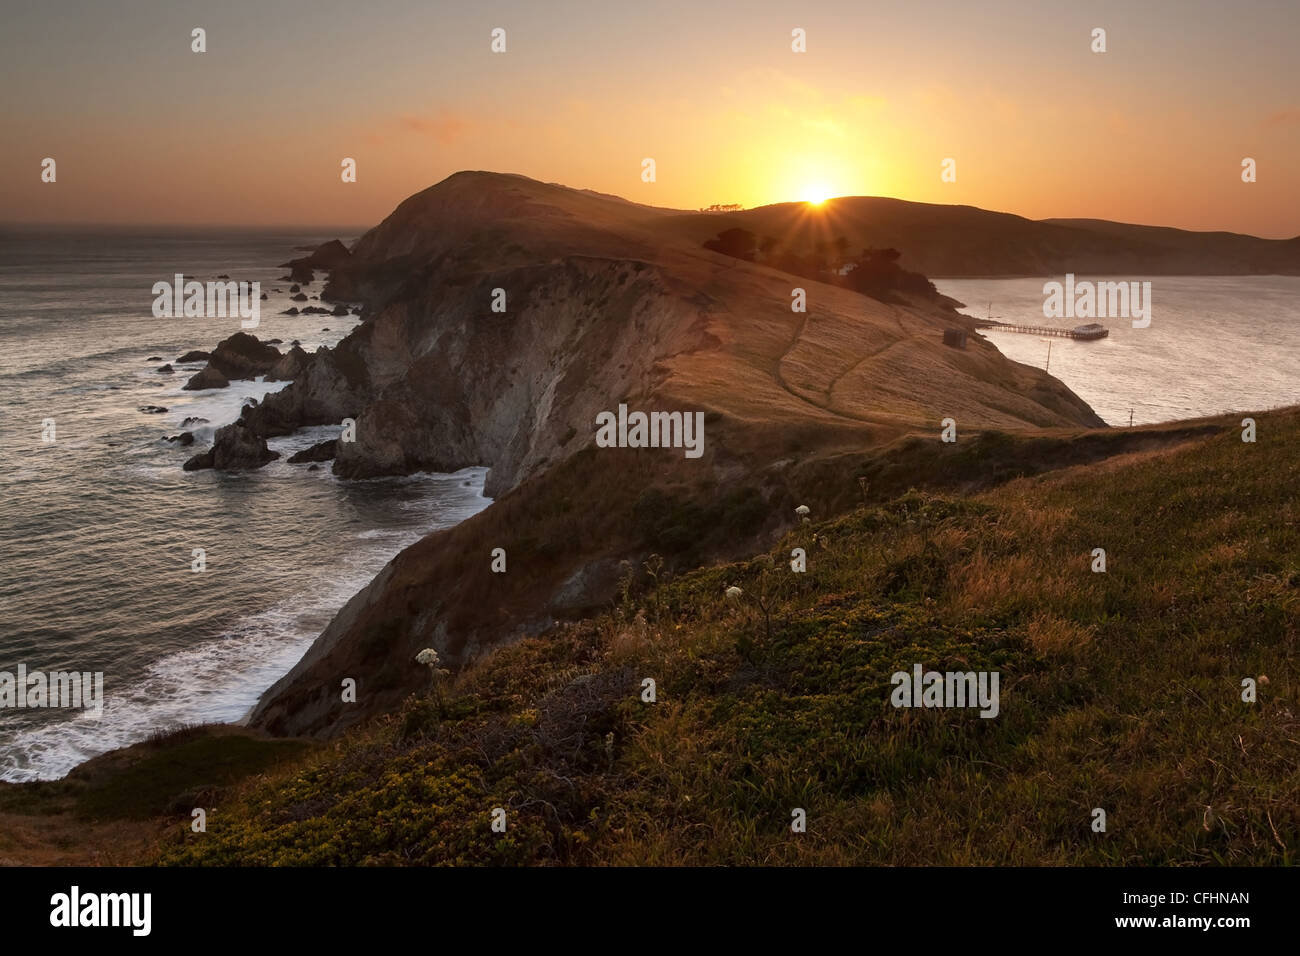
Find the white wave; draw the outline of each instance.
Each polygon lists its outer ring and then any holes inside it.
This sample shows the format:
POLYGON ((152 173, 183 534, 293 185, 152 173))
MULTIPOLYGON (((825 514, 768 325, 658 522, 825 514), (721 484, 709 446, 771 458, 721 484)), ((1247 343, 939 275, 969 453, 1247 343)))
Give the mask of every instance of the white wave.
POLYGON ((453 500, 433 528, 392 531, 379 529, 356 536, 375 543, 372 547, 352 549, 341 557, 349 573, 334 580, 325 580, 245 619, 216 639, 168 655, 150 665, 142 678, 127 687, 116 687, 106 680, 104 714, 98 719, 84 713, 21 731, 9 740, 0 759, 0 780, 16 782, 59 778, 82 762, 104 752, 141 741, 158 730, 185 724, 239 721, 252 709, 261 693, 292 668, 336 612, 396 554, 436 527, 448 527, 482 509, 488 501, 479 494, 487 469, 466 469, 453 475, 424 475, 424 480, 457 488, 467 478, 476 484, 453 500))

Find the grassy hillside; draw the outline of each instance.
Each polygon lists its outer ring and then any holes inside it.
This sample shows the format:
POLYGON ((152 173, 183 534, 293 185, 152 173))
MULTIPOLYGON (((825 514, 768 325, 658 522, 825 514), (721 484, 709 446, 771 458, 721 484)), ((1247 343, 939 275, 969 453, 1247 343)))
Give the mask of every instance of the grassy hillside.
POLYGON ((138 744, 101 755, 78 766, 64 779, 20 784, 0 783, 0 865, 132 865, 150 860, 163 829, 181 815, 188 820, 194 807, 212 808, 223 801, 232 784, 287 762, 292 764, 312 746, 307 741, 275 739, 241 727, 220 724, 193 726, 159 734, 138 744))
POLYGON ((1294 490, 1300 481, 1300 410, 1258 414, 1259 442, 1242 443, 1236 418, 1215 420, 1209 436, 1007 483, 970 497, 909 492, 880 505, 848 475, 838 480, 863 493, 862 507, 796 527, 766 556, 669 577, 654 558, 628 574, 621 598, 608 612, 497 651, 438 692, 409 698, 400 710, 228 796, 202 836, 178 822, 159 854, 172 864, 729 863, 1274 864, 1295 862, 1300 820, 1300 686, 1296 665, 1300 535, 1294 490), (889 675, 918 663, 935 670, 995 670, 1001 674, 1001 710, 992 720, 966 710, 893 709, 889 675), (796 546, 808 550, 808 572, 792 574, 787 561, 796 546), (807 833, 790 832, 791 809, 807 810, 807 833), (1091 550, 1106 548, 1107 573, 1091 572, 1091 550), (1257 703, 1240 699, 1245 677, 1258 681, 1257 703), (505 834, 490 829, 495 807, 508 810, 505 834), (644 678, 657 682, 657 703, 641 701, 644 678), (1094 807, 1107 811, 1106 833, 1091 830, 1094 807), (739 603, 723 597, 733 583, 745 592, 739 603))

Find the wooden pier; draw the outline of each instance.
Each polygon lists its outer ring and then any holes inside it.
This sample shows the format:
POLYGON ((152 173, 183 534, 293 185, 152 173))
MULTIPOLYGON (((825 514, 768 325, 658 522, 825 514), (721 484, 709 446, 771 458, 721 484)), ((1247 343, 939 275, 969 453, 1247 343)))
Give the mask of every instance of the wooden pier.
POLYGON ((980 328, 993 328, 998 330, 1068 338, 1080 340, 1094 340, 1108 337, 1109 331, 1105 327, 1095 323, 1076 327, 1069 329, 1021 325, 985 319, 978 322, 980 328))

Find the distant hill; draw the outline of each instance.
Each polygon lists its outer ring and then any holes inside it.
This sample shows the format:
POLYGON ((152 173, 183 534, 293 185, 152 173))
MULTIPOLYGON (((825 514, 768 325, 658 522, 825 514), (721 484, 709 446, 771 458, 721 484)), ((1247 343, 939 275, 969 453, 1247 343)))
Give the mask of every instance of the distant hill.
POLYGON ((903 252, 902 265, 931 277, 1087 274, 1150 275, 1203 274, 1207 275, 1300 274, 1300 239, 1274 240, 1223 232, 1201 232, 1091 220, 1052 219, 1037 221, 969 206, 928 204, 878 197, 844 197, 814 207, 804 203, 785 203, 725 214, 684 214, 664 222, 661 227, 703 242, 732 226, 779 238, 795 250, 809 251, 818 243, 845 237, 853 250, 892 247, 903 252))

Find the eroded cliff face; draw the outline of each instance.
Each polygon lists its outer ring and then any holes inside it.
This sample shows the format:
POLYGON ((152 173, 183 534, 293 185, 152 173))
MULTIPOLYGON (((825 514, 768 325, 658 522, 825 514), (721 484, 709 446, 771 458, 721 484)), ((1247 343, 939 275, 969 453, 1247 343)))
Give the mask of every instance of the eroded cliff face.
POLYGON ((643 262, 572 257, 559 262, 479 275, 468 282, 442 268, 430 275, 418 296, 386 306, 369 324, 367 359, 373 385, 371 399, 357 419, 357 441, 340 444, 335 473, 350 478, 409 473, 416 470, 448 471, 471 465, 489 465, 488 495, 495 496, 584 443, 596 414, 621 397, 651 393, 656 385, 657 344, 691 321, 694 309, 670 296, 657 269, 643 262), (497 288, 503 292, 505 312, 491 311, 497 288))
POLYGON ((634 569, 653 551, 679 566, 747 554, 794 521, 794 505, 819 501, 809 462, 838 461, 918 430, 937 433, 939 419, 954 415, 963 430, 1097 427, 1101 420, 1056 379, 1006 359, 976 336, 967 352, 940 345, 942 328, 971 321, 938 302, 883 303, 706 251, 663 230, 664 211, 513 177, 462 173, 404 202, 385 223, 365 236, 330 277, 329 296, 365 300, 364 322, 336 348, 311 355, 298 380, 245 413, 220 443, 286 433, 302 425, 356 420, 356 441, 338 443, 334 471, 347 479, 487 465, 493 506, 454 528, 431 535, 405 551, 342 610, 297 666, 262 697, 252 723, 282 734, 329 734, 396 705, 428 678, 412 659, 422 647, 434 647, 453 667, 521 635, 539 633, 566 615, 584 614, 609 602, 628 561, 634 569), (707 432, 703 456, 691 460, 678 448, 594 448, 595 417, 624 403, 644 410, 703 412, 707 432), (337 688, 345 676, 359 681, 359 703, 342 705, 337 688), (808 313, 791 312, 791 286, 810 286, 808 313), (498 546, 508 553, 508 573, 492 573, 489 555, 498 546))

